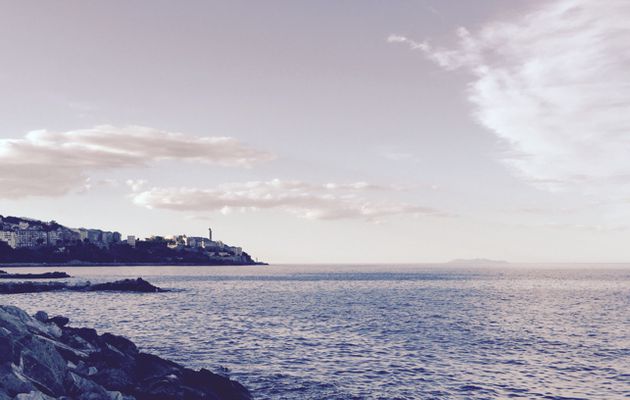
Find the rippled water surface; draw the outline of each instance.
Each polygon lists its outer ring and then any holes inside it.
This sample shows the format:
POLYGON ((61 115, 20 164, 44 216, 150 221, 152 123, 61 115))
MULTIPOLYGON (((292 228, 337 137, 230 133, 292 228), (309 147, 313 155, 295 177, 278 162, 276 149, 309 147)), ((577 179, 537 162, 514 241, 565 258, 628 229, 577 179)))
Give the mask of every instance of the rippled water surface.
MULTIPOLYGON (((124 293, 45 293, 1 296, 0 300, 34 312, 41 309, 70 317, 74 326, 89 326, 130 337, 144 349, 192 367, 224 371, 247 386, 257 399, 415 399, 560 398, 609 399, 630 398, 630 269, 595 269, 585 266, 552 270, 545 268, 511 268, 481 269, 457 267, 402 266, 272 266, 268 267, 131 267, 58 268, 80 279, 98 281, 141 276, 162 287, 176 289, 169 293, 134 294, 124 293)), ((44 269, 21 269, 32 272, 44 269)))

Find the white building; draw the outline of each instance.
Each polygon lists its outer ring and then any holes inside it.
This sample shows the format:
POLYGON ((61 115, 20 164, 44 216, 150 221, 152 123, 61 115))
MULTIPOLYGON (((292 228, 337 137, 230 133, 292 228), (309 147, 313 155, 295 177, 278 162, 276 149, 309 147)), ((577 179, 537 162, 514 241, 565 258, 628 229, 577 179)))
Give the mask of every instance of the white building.
POLYGON ((63 229, 59 228, 59 229, 47 232, 47 241, 48 245, 53 246, 63 244, 64 240, 64 233, 63 229))
POLYGON ((78 228, 80 229, 75 229, 75 233, 76 231, 79 235, 79 240, 82 241, 86 240, 88 237, 88 230, 84 228, 78 228))
POLYGON ((136 245, 136 237, 134 235, 131 235, 127 236, 127 244, 132 247, 135 247, 136 245))
POLYGON ((18 230, 16 233, 16 248, 21 248, 25 247, 29 248, 41 246, 46 245, 48 240, 46 232, 38 230, 30 230, 18 230))
POLYGON ((15 232, 13 231, 0 231, 0 241, 6 242, 9 246, 15 249, 17 246, 17 236, 15 232))
POLYGON ((102 231, 93 229, 91 229, 87 231, 87 238, 90 243, 96 244, 100 244, 102 241, 102 231))

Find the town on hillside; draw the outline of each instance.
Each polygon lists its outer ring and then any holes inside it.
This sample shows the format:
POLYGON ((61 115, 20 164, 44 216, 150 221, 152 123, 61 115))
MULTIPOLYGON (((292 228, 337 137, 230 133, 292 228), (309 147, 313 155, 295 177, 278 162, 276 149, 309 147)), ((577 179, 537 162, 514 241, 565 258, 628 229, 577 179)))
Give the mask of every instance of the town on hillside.
POLYGON ((220 241, 213 240, 212 229, 208 228, 208 237, 200 237, 181 235, 170 237, 154 236, 141 240, 132 235, 123 238, 119 232, 104 231, 99 229, 69 228, 59 224, 55 221, 46 222, 27 218, 0 215, 0 262, 9 263, 69 263, 73 264, 112 263, 193 264, 197 265, 256 264, 240 247, 229 246, 220 241))

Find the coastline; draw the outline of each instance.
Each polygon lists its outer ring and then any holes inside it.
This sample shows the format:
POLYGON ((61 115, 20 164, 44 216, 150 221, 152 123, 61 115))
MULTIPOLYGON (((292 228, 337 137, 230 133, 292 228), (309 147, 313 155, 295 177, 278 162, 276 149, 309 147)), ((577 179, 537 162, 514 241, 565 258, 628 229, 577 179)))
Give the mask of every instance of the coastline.
POLYGON ((47 267, 137 267, 147 267, 151 266, 168 267, 175 267, 204 266, 208 267, 245 266, 268 266, 268 263, 260 262, 236 264, 232 263, 177 263, 167 262, 161 263, 157 262, 149 263, 107 263, 74 262, 70 263, 0 263, 0 268, 14 268, 47 267))

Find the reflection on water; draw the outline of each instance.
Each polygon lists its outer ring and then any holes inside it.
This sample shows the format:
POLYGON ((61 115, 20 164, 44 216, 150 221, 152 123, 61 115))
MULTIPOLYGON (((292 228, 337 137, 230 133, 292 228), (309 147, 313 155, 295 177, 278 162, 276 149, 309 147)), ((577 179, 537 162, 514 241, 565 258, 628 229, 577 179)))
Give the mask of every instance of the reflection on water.
POLYGON ((257 399, 305 399, 530 398, 573 398, 608 399, 630 397, 630 270, 529 270, 367 266, 275 266, 271 267, 135 267, 61 268, 79 279, 95 281, 142 276, 156 284, 176 291, 158 294, 100 293, 46 293, 2 296, 1 300, 34 312, 41 309, 71 317, 73 326, 89 326, 130 337, 144 349, 193 367, 228 368, 230 375, 250 388, 257 399))

